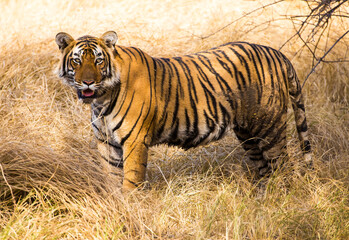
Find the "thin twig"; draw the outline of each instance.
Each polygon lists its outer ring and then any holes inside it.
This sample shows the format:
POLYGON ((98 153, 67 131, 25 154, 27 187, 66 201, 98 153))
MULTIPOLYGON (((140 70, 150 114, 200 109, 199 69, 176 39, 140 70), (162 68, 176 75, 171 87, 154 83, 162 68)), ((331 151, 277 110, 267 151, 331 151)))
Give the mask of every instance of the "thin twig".
POLYGON ((345 35, 349 33, 349 29, 348 31, 344 33, 341 37, 339 37, 336 41, 324 55, 319 59, 317 63, 311 70, 305 79, 302 85, 302 89, 304 87, 305 83, 309 77, 314 71, 319 64, 327 55, 334 47, 345 35))
POLYGON ((247 13, 235 20, 231 22, 214 32, 208 35, 204 36, 196 36, 199 37, 202 39, 205 39, 210 37, 214 35, 223 30, 229 26, 245 17, 252 14, 253 13, 262 9, 264 9, 271 6, 279 3, 284 1, 286 0, 280 0, 266 5, 264 5, 247 13))
MULTIPOLYGON (((325 51, 327 48, 327 39, 326 42, 326 46, 324 50, 320 50, 320 42, 324 37, 326 30, 327 32, 327 38, 331 30, 331 20, 335 17, 343 18, 342 17, 348 18, 347 12, 340 11, 342 10, 339 8, 349 1, 349 0, 321 0, 317 1, 305 0, 309 10, 308 14, 303 15, 299 15, 289 16, 297 32, 289 38, 279 49, 280 50, 293 39, 296 37, 302 41, 303 45, 301 49, 307 48, 313 57, 312 63, 313 67, 302 84, 302 89, 304 86, 306 81, 320 63, 321 62, 331 62, 323 60, 334 47, 348 32, 345 33, 339 38, 336 41, 321 57, 317 57, 319 51, 325 51), (296 19, 300 20, 302 17, 303 19, 298 27, 295 27, 295 21, 296 19), (310 32, 305 36, 303 35, 310 30, 310 32)), ((344 62, 347 60, 339 60, 335 62, 344 62)))

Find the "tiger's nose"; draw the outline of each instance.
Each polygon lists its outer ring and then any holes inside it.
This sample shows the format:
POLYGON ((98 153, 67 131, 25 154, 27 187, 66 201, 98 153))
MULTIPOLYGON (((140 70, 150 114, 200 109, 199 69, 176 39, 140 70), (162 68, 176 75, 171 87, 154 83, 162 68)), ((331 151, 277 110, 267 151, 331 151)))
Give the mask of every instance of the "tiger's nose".
POLYGON ((93 80, 89 81, 91 80, 84 80, 83 83, 89 86, 90 85, 94 83, 94 81, 93 80))

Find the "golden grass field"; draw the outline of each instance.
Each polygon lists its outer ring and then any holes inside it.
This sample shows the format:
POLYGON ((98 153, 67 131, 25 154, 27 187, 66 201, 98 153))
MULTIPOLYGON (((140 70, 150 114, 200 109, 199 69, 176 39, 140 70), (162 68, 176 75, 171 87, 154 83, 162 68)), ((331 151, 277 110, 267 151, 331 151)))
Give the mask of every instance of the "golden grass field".
MULTIPOLYGON (((153 56, 171 56, 185 54, 207 49, 229 41, 248 41, 278 48, 295 33, 294 24, 284 16, 306 14, 308 9, 303 1, 285 1, 247 16, 209 37, 203 37, 213 33, 247 13, 272 1, 223 1, 201 0, 193 1, 127 0, 119 1, 17 0, 2 0, 0 4, 0 120, 0 239, 349 239, 349 62, 321 63, 305 84, 306 109, 314 158, 314 170, 304 169, 295 129, 292 110, 289 114, 289 150, 291 157, 286 170, 276 173, 261 184, 253 182, 244 154, 233 134, 218 142, 188 151, 162 146, 151 148, 147 179, 150 187, 126 196, 121 195, 117 183, 108 182, 97 163, 98 154, 91 144, 93 136, 89 121, 90 115, 89 107, 78 101, 75 92, 60 81, 55 73, 60 54, 54 40, 56 33, 64 31, 76 37, 88 34, 98 36, 109 30, 115 30, 119 36, 119 44, 139 47, 153 56)), ((298 39, 294 39, 282 48, 283 53, 291 59, 302 83, 312 67, 312 56, 298 39)), ((329 47, 349 26, 349 19, 335 19, 319 46, 322 50, 329 47)), ((325 59, 348 58, 349 38, 345 36, 325 59)))

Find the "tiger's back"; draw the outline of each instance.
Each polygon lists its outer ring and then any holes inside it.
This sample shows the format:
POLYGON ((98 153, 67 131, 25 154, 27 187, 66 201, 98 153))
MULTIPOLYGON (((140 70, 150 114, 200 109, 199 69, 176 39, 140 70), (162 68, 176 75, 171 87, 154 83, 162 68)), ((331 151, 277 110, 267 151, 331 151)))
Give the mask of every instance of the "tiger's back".
POLYGON ((166 58, 153 58, 137 48, 119 46, 105 41, 105 35, 111 38, 113 34, 108 31, 100 40, 99 45, 110 54, 110 69, 117 78, 110 88, 106 87, 106 93, 92 99, 92 125, 96 136, 99 141, 99 149, 103 158, 113 166, 124 165, 124 189, 134 188, 144 180, 147 161, 148 147, 158 144, 165 144, 179 146, 186 149, 207 143, 221 138, 229 129, 233 129, 249 156, 256 164, 262 176, 277 165, 277 160, 287 155, 286 146, 286 119, 288 99, 291 98, 302 149, 307 156, 310 152, 310 146, 307 136, 307 127, 301 89, 297 76, 289 60, 280 52, 268 47, 243 42, 229 43, 210 50, 180 57, 166 58))
POLYGON ((276 115, 284 113, 288 100, 287 63, 281 53, 267 47, 245 43, 229 43, 217 48, 187 56, 163 59, 155 59, 155 68, 157 72, 155 77, 156 87, 155 91, 157 95, 158 116, 156 133, 154 137, 154 144, 165 143, 172 145, 178 145, 184 148, 194 147, 222 137, 232 127, 238 127, 250 131, 251 136, 258 137, 270 128, 267 123, 272 119, 276 119, 276 115), (253 129, 254 126, 262 126, 261 129, 253 129), (278 78, 285 79, 279 82, 278 78))

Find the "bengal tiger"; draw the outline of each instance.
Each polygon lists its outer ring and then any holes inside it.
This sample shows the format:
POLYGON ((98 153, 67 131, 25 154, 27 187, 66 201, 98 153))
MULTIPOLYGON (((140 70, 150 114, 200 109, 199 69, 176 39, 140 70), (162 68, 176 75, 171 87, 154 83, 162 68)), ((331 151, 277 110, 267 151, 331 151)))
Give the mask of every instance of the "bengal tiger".
POLYGON ((149 147, 160 144, 177 146, 187 149, 208 143, 222 138, 231 128, 252 160, 258 168, 258 173, 262 176, 270 172, 287 154, 286 143, 287 105, 290 96, 294 112, 297 131, 306 162, 311 162, 311 148, 308 138, 308 130, 303 99, 299 80, 291 63, 281 52, 269 47, 245 42, 233 42, 205 51, 179 57, 163 58, 152 57, 138 48, 117 45, 118 35, 113 31, 108 31, 99 38, 86 35, 75 40, 69 34, 61 32, 56 35, 56 41, 62 54, 58 69, 59 76, 69 85, 76 89, 78 97, 82 102, 91 104, 91 121, 101 157, 111 173, 118 168, 123 168, 124 175, 122 188, 127 191, 137 188, 144 182, 147 165, 147 155, 149 147))

